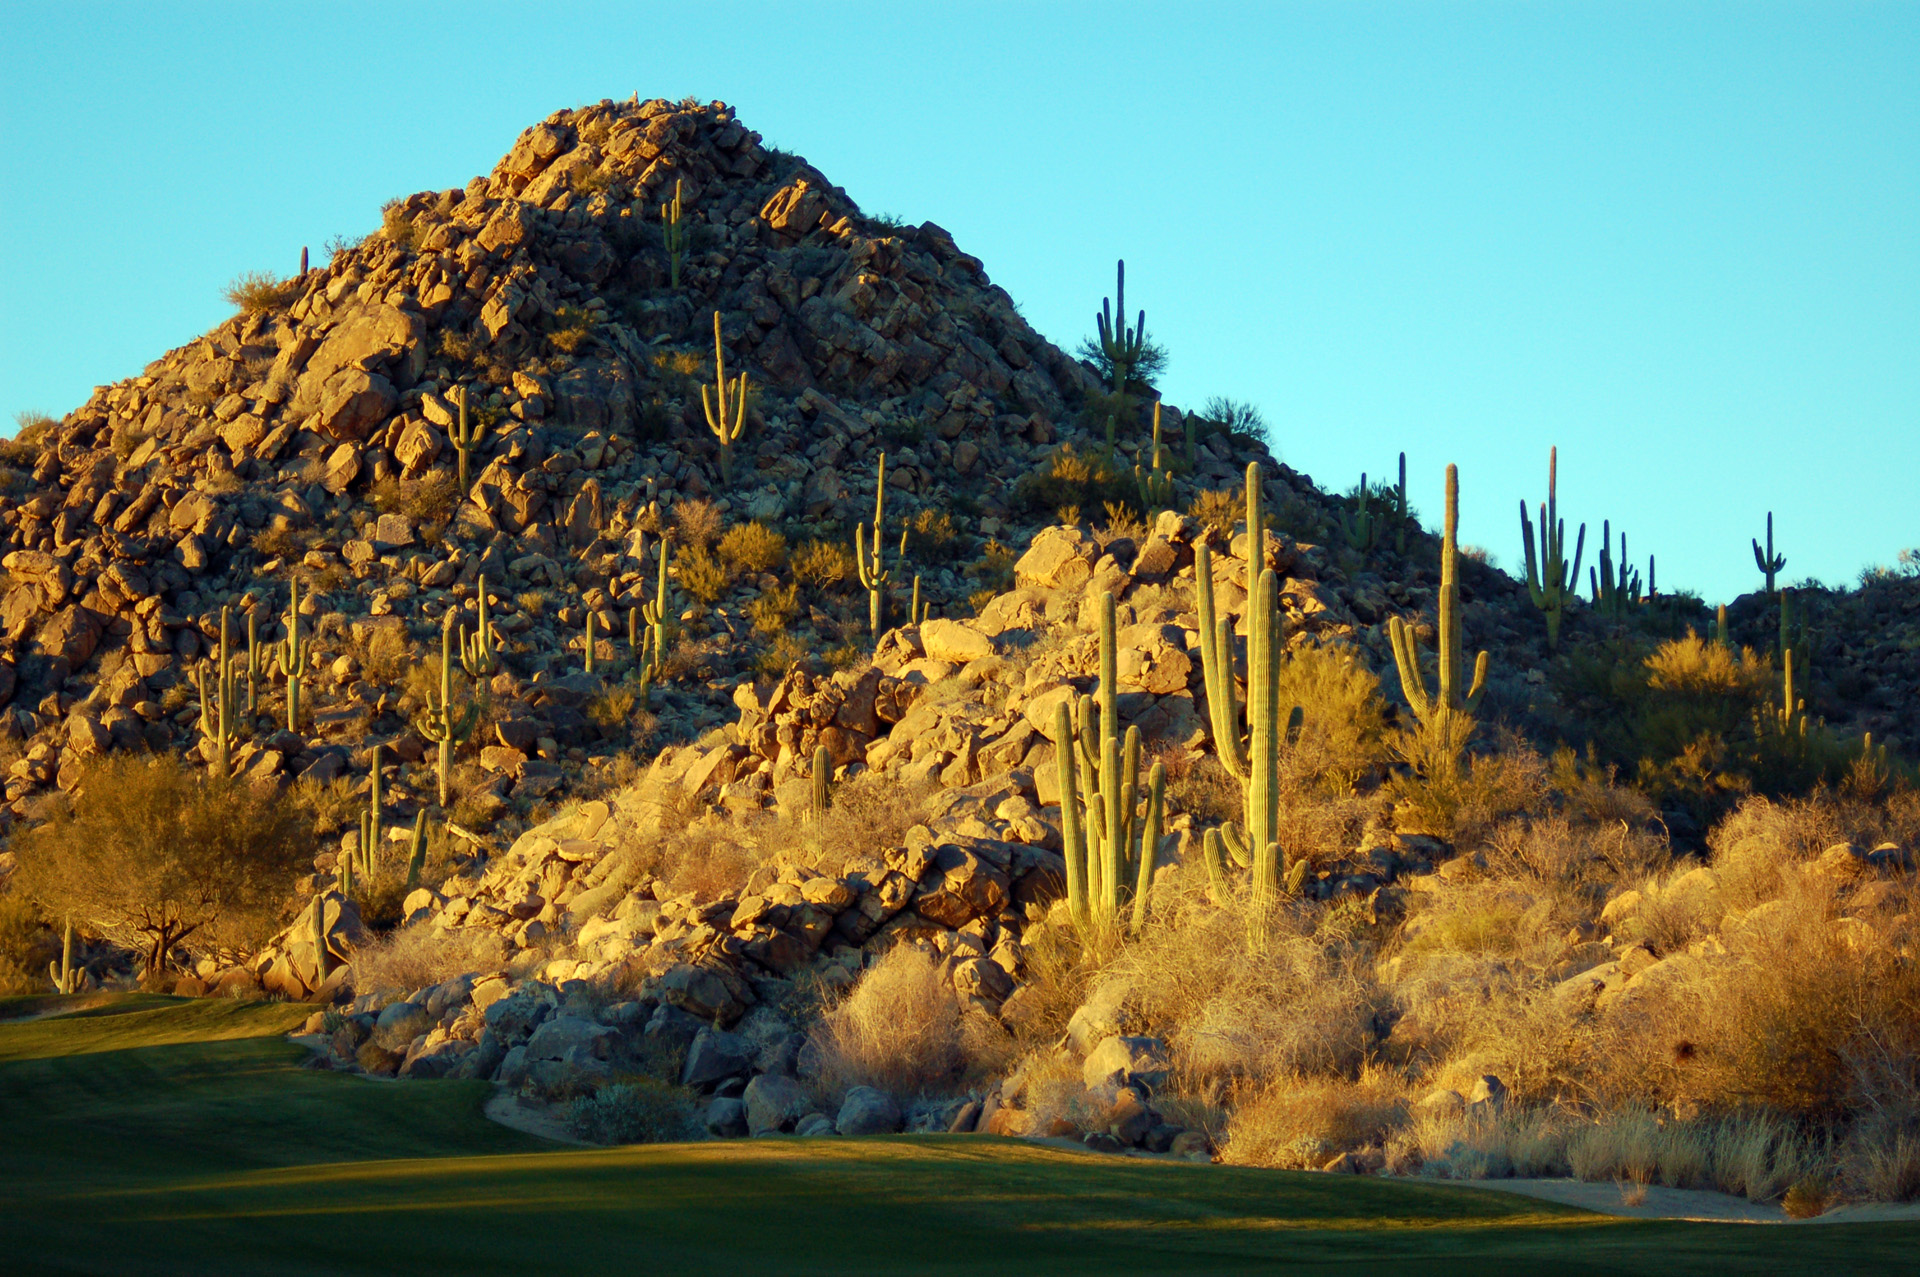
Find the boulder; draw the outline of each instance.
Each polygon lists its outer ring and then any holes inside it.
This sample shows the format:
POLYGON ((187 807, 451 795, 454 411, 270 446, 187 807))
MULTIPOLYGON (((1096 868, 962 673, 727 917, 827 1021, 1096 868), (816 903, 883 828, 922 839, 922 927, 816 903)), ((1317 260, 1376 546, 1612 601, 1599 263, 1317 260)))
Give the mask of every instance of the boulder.
POLYGON ((703 1087, 750 1070, 758 1051, 757 1045, 742 1034, 702 1027, 697 1033, 689 1050, 681 1084, 691 1087, 703 1087))
POLYGON ((849 1090, 834 1123, 835 1130, 842 1136, 857 1136, 895 1133, 902 1127, 902 1114, 898 1105, 890 1095, 873 1087, 857 1086, 849 1090))
POLYGON ((391 1052, 404 1053, 416 1037, 425 1032, 432 1026, 432 1018, 424 1003, 396 1002, 384 1008, 378 1015, 371 1039, 378 1046, 391 1052))
POLYGON ((1170 1073, 1170 1058, 1165 1044, 1155 1037, 1114 1035, 1104 1039, 1090 1052, 1083 1066, 1082 1080, 1090 1090, 1109 1085, 1119 1086, 1136 1085, 1151 1093, 1164 1086, 1170 1073))
POLYGON ((920 638, 926 657, 961 666, 977 659, 994 655, 993 641, 978 630, 962 622, 948 619, 936 618, 923 622, 920 627, 920 638))
POLYGON ((791 1130, 800 1118, 813 1111, 812 1100, 800 1083, 789 1077, 778 1075, 763 1075, 754 1078, 747 1086, 743 1098, 749 1135, 759 1136, 791 1130))

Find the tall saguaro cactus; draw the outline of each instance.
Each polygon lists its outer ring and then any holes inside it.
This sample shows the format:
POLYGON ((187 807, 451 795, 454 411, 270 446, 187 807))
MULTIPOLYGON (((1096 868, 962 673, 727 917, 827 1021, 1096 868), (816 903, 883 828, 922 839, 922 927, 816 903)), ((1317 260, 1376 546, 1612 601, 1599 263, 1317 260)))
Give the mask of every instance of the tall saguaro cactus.
POLYGON ((723 482, 730 484, 732 480, 732 448, 744 432, 746 403, 749 388, 748 377, 744 371, 730 381, 726 375, 720 313, 715 309, 713 323, 716 369, 715 386, 702 385, 702 401, 708 423, 719 443, 719 461, 723 482))
POLYGON ((1162 439, 1161 403, 1156 399, 1153 410, 1150 462, 1148 467, 1135 466, 1135 478, 1144 511, 1149 516, 1159 510, 1172 508, 1173 502, 1173 475, 1167 464, 1162 439))
POLYGON ((57 992, 63 995, 70 995, 78 991, 83 974, 73 967, 74 931, 70 914, 66 919, 61 961, 57 964, 49 963, 49 975, 57 992))
POLYGON ((485 574, 479 574, 476 587, 477 621, 473 635, 469 638, 463 625, 459 630, 457 645, 461 665, 470 678, 477 682, 493 673, 498 665, 488 613, 488 600, 485 574))
POLYGON ((1597 567, 1590 567, 1589 574, 1592 602, 1597 611, 1616 620, 1625 618, 1631 605, 1640 602, 1640 580, 1637 570, 1630 567, 1627 558, 1627 541, 1624 529, 1620 541, 1620 557, 1617 567, 1612 557, 1610 521, 1603 520, 1603 534, 1597 567))
POLYGON ((640 685, 637 699, 642 708, 646 708, 651 687, 663 672, 667 619, 671 613, 669 573, 669 543, 662 537, 658 543, 658 577, 654 599, 640 604, 639 616, 645 623, 644 631, 637 635, 631 633, 636 628, 630 619, 630 641, 637 637, 635 646, 640 675, 640 685))
POLYGON ((473 451, 485 438, 487 426, 471 422, 469 410, 470 391, 463 386, 457 398, 457 422, 449 437, 457 452, 458 490, 463 499, 470 491, 470 458, 473 451))
POLYGON ((1397 615, 1389 618, 1389 630, 1402 690, 1417 719, 1438 736, 1451 752, 1464 742, 1458 732, 1459 720, 1476 709, 1484 694, 1489 655, 1482 650, 1475 661, 1470 685, 1466 680, 1463 658, 1457 559, 1458 481, 1456 465, 1447 466, 1438 614, 1439 671, 1437 692, 1430 694, 1419 664, 1414 629, 1397 615))
POLYGON ((259 679, 267 674, 269 661, 267 649, 259 642, 256 611, 249 610, 247 621, 248 655, 245 669, 248 690, 247 703, 247 712, 250 718, 257 714, 257 687, 259 679))
POLYGON ((1548 495, 1541 508, 1537 551, 1534 532, 1524 499, 1520 503, 1528 589, 1533 603, 1545 616, 1550 650, 1556 648, 1567 601, 1576 596, 1579 567, 1584 548, 1585 524, 1579 526, 1575 554, 1570 568, 1564 558, 1564 522, 1557 512, 1557 446, 1550 449, 1548 495))
POLYGON ((1756 566, 1764 573, 1766 593, 1772 594, 1776 592, 1776 576, 1784 567, 1786 560, 1784 555, 1775 553, 1773 537, 1773 513, 1769 511, 1766 517, 1766 542, 1764 553, 1758 539, 1753 540, 1752 545, 1756 566))
POLYGON ((470 737, 477 723, 481 709, 480 697, 476 694, 464 713, 457 720, 453 713, 454 612, 449 608, 444 619, 439 694, 437 699, 429 692, 427 715, 417 724, 423 736, 436 744, 439 803, 443 810, 449 806, 450 778, 453 750, 470 737))
POLYGON ((375 744, 371 750, 369 806, 361 815, 361 837, 358 858, 369 877, 377 867, 376 857, 382 834, 383 814, 382 790, 383 746, 375 744))
POLYGON ((1116 291, 1110 311, 1106 298, 1095 318, 1100 348, 1107 358, 1112 372, 1114 394, 1119 395, 1124 393, 1131 374, 1138 364, 1145 347, 1145 333, 1144 308, 1139 313, 1136 326, 1130 329, 1125 324, 1124 261, 1118 260, 1116 291))
MULTIPOLYGON (((1283 720, 1280 711, 1278 685, 1282 641, 1276 574, 1265 566, 1259 466, 1248 465, 1246 495, 1248 606, 1247 614, 1246 733, 1242 735, 1233 664, 1233 625, 1217 611, 1211 548, 1203 541, 1196 551, 1196 592, 1209 725, 1219 763, 1243 788, 1243 818, 1238 830, 1230 823, 1218 832, 1218 840, 1238 864, 1251 867, 1255 900, 1271 901, 1284 886, 1294 889, 1307 862, 1301 860, 1290 874, 1278 842, 1279 754, 1283 740, 1298 730, 1302 711, 1294 706, 1283 720)), ((1224 891, 1224 878, 1215 893, 1224 891)))
POLYGON ((676 179, 672 199, 661 204, 662 237, 669 264, 670 286, 675 289, 680 288, 682 263, 688 251, 690 229, 683 220, 682 197, 683 180, 676 179))
POLYGON ((219 647, 212 671, 214 690, 210 699, 208 685, 208 667, 204 664, 197 668, 195 676, 200 698, 200 730, 212 747, 212 756, 209 761, 216 776, 225 781, 231 774, 231 749, 237 735, 233 721, 237 711, 238 677, 230 646, 230 608, 222 606, 219 647))
POLYGON ((1144 820, 1139 809, 1140 732, 1131 726, 1122 740, 1118 730, 1115 600, 1109 591, 1103 595, 1099 630, 1100 672, 1097 698, 1081 697, 1071 712, 1065 699, 1056 709, 1055 731, 1070 914, 1083 933, 1110 932, 1121 924, 1123 904, 1131 897, 1133 905, 1131 923, 1135 931, 1144 925, 1147 895, 1164 825, 1165 768, 1157 762, 1152 772, 1144 820))
POLYGON ((891 574, 884 564, 884 546, 883 531, 884 515, 885 455, 883 451, 879 456, 876 483, 876 499, 870 546, 865 524, 856 529, 856 561, 859 580, 869 593, 870 630, 876 649, 881 635, 885 587, 891 579, 891 574))
POLYGON ((274 658, 287 682, 287 721, 289 731, 298 732, 301 713, 301 693, 305 669, 310 659, 309 644, 300 638, 300 616, 297 578, 289 581, 289 606, 286 619, 287 637, 274 647, 274 658))

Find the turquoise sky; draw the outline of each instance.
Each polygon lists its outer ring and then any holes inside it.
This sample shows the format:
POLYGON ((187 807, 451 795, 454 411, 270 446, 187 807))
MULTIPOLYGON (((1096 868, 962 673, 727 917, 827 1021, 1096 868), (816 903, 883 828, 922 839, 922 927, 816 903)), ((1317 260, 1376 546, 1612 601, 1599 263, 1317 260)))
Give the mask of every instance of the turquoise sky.
POLYGON ((1920 542, 1920 4, 1690 4, 840 5, 6 4, 0 16, 0 409, 60 412, 222 319, 221 287, 240 270, 293 270, 300 246, 372 230, 387 197, 460 184, 489 168, 521 129, 558 107, 629 95, 726 99, 769 143, 806 156, 869 210, 940 222, 1061 345, 1078 342, 1125 255, 1130 299, 1173 355, 1162 389, 1181 405, 1223 393, 1261 407, 1283 460, 1341 488, 1408 452, 1415 503, 1435 514, 1444 463, 1461 464, 1464 537, 1518 568, 1517 499, 1543 496, 1547 445, 1560 445, 1563 512, 1628 530, 1635 558, 1658 554, 1660 584, 1723 600, 1758 584, 1748 545, 1772 508, 1789 578, 1842 582, 1920 542))

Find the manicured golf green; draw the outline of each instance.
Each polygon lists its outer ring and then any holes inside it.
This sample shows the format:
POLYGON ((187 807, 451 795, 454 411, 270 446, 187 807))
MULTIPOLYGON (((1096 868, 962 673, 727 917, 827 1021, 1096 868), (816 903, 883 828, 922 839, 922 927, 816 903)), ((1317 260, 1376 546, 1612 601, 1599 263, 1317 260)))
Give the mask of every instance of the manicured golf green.
POLYGON ((479 1110, 490 1089, 481 1083, 382 1083, 297 1067, 304 1051, 280 1037, 308 1008, 132 997, 53 1017, 0 1023, 0 1272, 534 1272, 620 1262, 646 1272, 915 1273, 1301 1270, 1436 1273, 1914 1272, 1920 1225, 1886 1224, 1800 1228, 1620 1221, 1526 1199, 1442 1185, 1109 1159, 978 1137, 750 1141, 595 1150, 560 1149, 489 1123, 479 1110))

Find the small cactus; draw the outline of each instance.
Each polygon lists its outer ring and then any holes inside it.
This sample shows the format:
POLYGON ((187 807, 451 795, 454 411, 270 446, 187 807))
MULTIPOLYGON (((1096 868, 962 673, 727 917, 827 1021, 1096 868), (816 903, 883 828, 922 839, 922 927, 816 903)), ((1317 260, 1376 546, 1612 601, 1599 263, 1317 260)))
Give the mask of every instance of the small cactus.
POLYGON ((832 755, 825 745, 819 745, 815 751, 812 770, 811 821, 816 824, 823 820, 830 802, 830 788, 832 772, 832 755))
POLYGON ((1153 410, 1150 462, 1148 467, 1134 466, 1135 480, 1144 512, 1150 515, 1159 510, 1173 508, 1173 474, 1167 466, 1162 440, 1161 403, 1156 399, 1153 410))
POLYGON ((1361 553, 1369 552, 1378 545, 1384 521, 1372 513, 1368 505, 1371 493, 1367 474, 1362 472, 1359 484, 1354 494, 1352 511, 1338 510, 1337 515, 1343 537, 1349 548, 1361 553))
POLYGON ((410 839, 406 884, 407 889, 410 893, 419 886, 421 875, 425 865, 427 849, 426 811, 423 806, 417 813, 410 839))
POLYGON ((310 939, 315 952, 316 977, 315 988, 324 983, 329 976, 330 956, 325 921, 324 898, 317 893, 313 898, 310 913, 310 939))
POLYGON ((231 776, 231 749, 238 735, 233 721, 237 714, 238 675, 230 648, 230 609, 222 606, 219 648, 210 671, 206 662, 196 668, 195 679, 200 699, 200 730, 213 749, 210 764, 215 775, 223 780, 231 776), (214 691, 209 695, 208 676, 211 671, 214 691))
POLYGON ((482 573, 477 579, 477 625, 470 639, 462 625, 458 630, 457 647, 461 665, 471 679, 478 681, 491 675, 499 665, 492 639, 492 629, 489 621, 486 580, 482 573))
POLYGON ((73 967, 74 930, 70 914, 66 920, 61 961, 57 964, 49 963, 49 975, 58 994, 70 995, 78 991, 84 974, 73 967))
POLYGON ((584 672, 591 676, 595 671, 596 623, 596 611, 589 607, 586 612, 584 642, 584 672))

